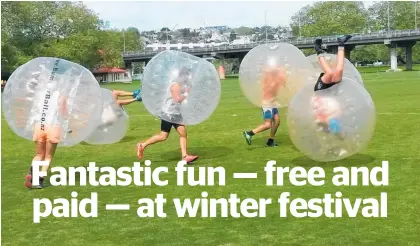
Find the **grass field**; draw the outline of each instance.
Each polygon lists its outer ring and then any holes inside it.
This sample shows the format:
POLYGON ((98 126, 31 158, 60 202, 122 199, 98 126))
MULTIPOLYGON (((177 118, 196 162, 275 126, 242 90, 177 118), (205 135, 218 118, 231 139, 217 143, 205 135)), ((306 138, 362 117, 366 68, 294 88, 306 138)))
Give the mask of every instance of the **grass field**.
MULTIPOLYGON (((285 119, 286 110, 281 111, 282 124, 278 133, 279 148, 264 148, 266 135, 255 136, 252 146, 246 145, 241 132, 254 127, 261 122, 261 111, 249 103, 242 94, 237 79, 222 80, 222 94, 220 104, 212 116, 205 122, 188 128, 190 152, 201 156, 194 166, 222 166, 226 168, 226 187, 175 187, 176 174, 173 169, 179 159, 178 138, 176 134, 172 134, 167 142, 152 146, 145 151, 146 158, 152 160, 152 166, 169 166, 170 173, 166 175, 170 184, 165 187, 49 187, 43 190, 28 190, 23 186, 24 176, 32 158, 34 147, 32 143, 19 138, 11 132, 2 115, 2 190, 2 244, 7 245, 226 245, 420 245, 420 181, 420 130, 419 126, 420 108, 420 71, 396 73, 363 73, 366 88, 372 96, 377 108, 377 123, 375 135, 367 150, 348 159, 332 163, 317 163, 306 158, 295 149, 288 137, 285 119), (266 218, 177 218, 171 198, 199 198, 202 191, 208 191, 211 198, 227 197, 232 192, 243 198, 272 198, 275 202, 281 192, 290 191, 293 199, 299 197, 307 199, 341 191, 344 197, 379 197, 380 192, 388 192, 388 218, 313 218, 280 218, 276 203, 269 207, 266 218), (282 187, 265 187, 263 166, 270 159, 276 160, 278 166, 301 166, 307 169, 314 166, 325 167, 327 177, 331 177, 333 166, 380 166, 383 159, 390 162, 389 187, 352 187, 338 188, 329 183, 321 187, 293 187, 288 182, 282 187), (99 202, 99 218, 45 218, 38 225, 32 222, 32 203, 34 198, 70 198, 71 191, 77 191, 80 198, 89 197, 91 192, 98 192, 99 202), (141 219, 136 216, 137 200, 144 197, 153 197, 160 193, 165 194, 168 201, 165 211, 168 217, 141 219), (130 211, 104 211, 105 203, 129 203, 132 207, 130 211), (255 180, 236 180, 231 177, 234 172, 258 172, 259 178, 255 180)), ((147 112, 141 103, 135 103, 126 107, 131 119, 128 134, 120 143, 103 146, 94 146, 83 144, 70 148, 57 149, 54 166, 87 166, 89 161, 95 161, 97 165, 117 167, 130 166, 136 161, 135 144, 159 131, 159 122, 147 112)), ((105 87, 116 89, 133 90, 139 86, 135 83, 127 85, 112 84, 105 87)))

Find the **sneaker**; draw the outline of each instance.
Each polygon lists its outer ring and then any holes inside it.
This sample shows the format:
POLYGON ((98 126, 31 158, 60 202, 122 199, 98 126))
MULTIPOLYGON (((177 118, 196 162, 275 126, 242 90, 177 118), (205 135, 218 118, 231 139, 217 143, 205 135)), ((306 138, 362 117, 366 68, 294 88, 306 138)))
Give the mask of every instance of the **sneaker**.
POLYGON ((32 188, 32 174, 31 169, 25 176, 25 181, 24 185, 28 188, 30 188, 28 189, 32 188))
POLYGON ((352 35, 344 35, 337 37, 337 40, 339 44, 339 46, 344 46, 344 45, 348 40, 352 38, 352 35))
POLYGON ((144 151, 144 147, 140 144, 142 143, 137 143, 137 157, 141 160, 143 157, 144 151))
POLYGON ((31 172, 27 172, 29 173, 25 176, 25 180, 26 180, 24 184, 28 189, 43 189, 45 188, 44 183, 44 179, 42 178, 40 178, 39 183, 38 185, 33 185, 32 182, 32 176, 31 172))
POLYGON ((322 50, 322 39, 316 39, 314 43, 314 48, 318 55, 323 53, 327 53, 326 52, 323 48, 322 50))
POLYGON ((251 145, 252 136, 247 133, 249 132, 245 131, 243 132, 243 136, 244 136, 246 141, 248 145, 251 145))
POLYGON ((37 185, 32 185, 32 187, 30 188, 35 189, 44 189, 45 188, 43 180, 40 179, 39 184, 37 185))
POLYGON ((137 91, 136 89, 133 93, 133 98, 136 98, 137 100, 137 96, 140 94, 141 90, 139 88, 137 91))
POLYGON ((142 96, 140 92, 136 97, 135 96, 136 101, 142 101, 142 96))
POLYGON ((185 156, 184 156, 182 160, 185 161, 186 161, 187 164, 189 164, 193 162, 198 159, 198 156, 191 155, 187 155, 185 156))
POLYGON ((275 147, 280 146, 275 142, 274 141, 270 143, 267 142, 266 144, 266 147, 275 147))

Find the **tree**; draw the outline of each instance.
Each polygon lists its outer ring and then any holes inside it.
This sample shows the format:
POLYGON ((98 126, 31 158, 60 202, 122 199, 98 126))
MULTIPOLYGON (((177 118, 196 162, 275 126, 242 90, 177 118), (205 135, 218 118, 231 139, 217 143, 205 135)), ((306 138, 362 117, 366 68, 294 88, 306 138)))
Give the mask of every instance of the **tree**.
POLYGON ((91 64, 90 59, 90 55, 98 51, 96 50, 89 50, 85 47, 88 43, 73 39, 77 36, 80 39, 84 39, 87 34, 95 35, 102 27, 103 23, 94 13, 81 3, 65 2, 2 2, 2 13, 1 17, 2 35, 6 40, 2 40, 2 67, 12 71, 18 66, 31 59, 41 56, 51 56, 60 57, 60 53, 69 60, 73 61, 77 60, 82 64, 91 64), (69 50, 77 51, 82 50, 89 52, 82 57, 77 57, 77 52, 69 52, 69 50), (52 51, 59 51, 58 55, 52 51))
POLYGON ((310 37, 334 35, 346 33, 358 33, 362 32, 366 29, 366 25, 368 18, 368 13, 364 6, 363 2, 329 2, 316 2, 312 5, 306 6, 293 16, 292 17, 290 25, 295 36, 299 36, 299 28, 302 36, 310 37))
MULTIPOLYGON (((417 8, 417 18, 419 19, 420 8, 420 4, 413 2, 397 1, 395 2, 377 2, 370 7, 369 10, 370 15, 369 18, 369 24, 372 31, 388 31, 388 16, 389 18, 389 30, 415 29, 415 8, 417 8), (388 5, 389 7, 389 16, 388 13, 388 5)), ((419 43, 413 47, 413 60, 416 61, 420 60, 420 52, 419 43)), ((388 53, 386 60, 390 59, 389 58, 389 54, 387 48, 382 45, 377 48, 384 50, 379 53, 384 54, 388 53)), ((405 49, 398 49, 396 55, 405 56, 405 49)))
MULTIPOLYGON (((415 6, 417 9, 417 14, 419 15, 420 8, 420 4, 416 4, 412 1, 392 1, 388 2, 377 2, 369 8, 370 18, 370 23, 372 30, 376 31, 383 30, 388 30, 388 5, 389 7, 389 29, 392 30, 415 29, 415 6)), ((418 20, 420 18, 417 16, 418 20)))
POLYGON ((180 30, 182 37, 187 38, 191 36, 191 33, 189 28, 182 28, 184 29, 180 29, 180 30))

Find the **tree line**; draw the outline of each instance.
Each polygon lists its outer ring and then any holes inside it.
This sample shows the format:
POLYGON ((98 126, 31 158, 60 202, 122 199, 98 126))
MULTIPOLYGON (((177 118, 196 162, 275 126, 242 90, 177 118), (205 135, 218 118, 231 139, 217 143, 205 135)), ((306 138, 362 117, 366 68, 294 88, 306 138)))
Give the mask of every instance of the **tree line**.
POLYGON ((1 16, 1 54, 2 74, 11 74, 17 67, 34 58, 43 56, 50 57, 59 57, 82 65, 90 69, 100 66, 124 66, 121 54, 124 48, 124 35, 126 50, 138 50, 143 48, 140 39, 140 33, 135 27, 130 27, 123 31, 109 28, 109 24, 98 17, 95 13, 80 2, 1 2, 2 11, 1 16))
MULTIPOLYGON (((90 69, 100 66, 120 67, 124 65, 121 54, 124 49, 124 36, 125 38, 125 50, 139 50, 143 49, 139 29, 132 27, 123 30, 111 29, 106 21, 100 19, 96 13, 89 9, 82 2, 1 2, 2 11, 1 16, 1 55, 2 73, 11 73, 20 65, 36 57, 47 56, 59 57, 82 65, 90 69)), ((361 2, 328 2, 315 2, 304 7, 291 17, 290 28, 294 36, 308 37, 325 36, 348 33, 358 33, 385 32, 389 30, 415 29, 415 18, 417 14, 417 24, 420 28, 420 3, 409 1, 377 2, 368 8, 361 2)), ((352 53, 352 61, 358 61, 389 60, 389 51, 385 45, 369 45, 365 46, 357 46, 352 53)), ((420 62, 420 44, 418 43, 413 50, 414 55, 413 60, 420 62)), ((189 33, 188 28, 180 31, 183 36, 198 36, 194 33, 189 33)), ((404 56, 404 49, 398 49, 398 55, 404 56)), ((303 52, 310 54, 312 50, 306 50, 303 52)), ((165 39, 167 35, 162 35, 161 39, 165 39)), ((161 30, 163 34, 169 30, 161 30)), ((279 33, 284 33, 284 27, 279 33)), ((255 32, 260 33, 259 28, 255 32)))
MULTIPOLYGON (((295 36, 310 37, 335 35, 351 33, 356 33, 367 34, 377 32, 386 32, 389 30, 403 30, 420 28, 420 2, 408 1, 378 1, 368 8, 366 8, 363 2, 337 2, 330 1, 326 2, 315 2, 314 4, 305 6, 291 18, 291 27, 295 36)), ((384 45, 375 45, 357 46, 350 56, 353 61, 372 61, 376 60, 389 61, 389 53, 388 48, 384 45)), ((413 60, 420 63, 420 45, 419 42, 413 47, 413 60)), ((405 49, 398 49, 398 55, 404 57, 405 53, 405 49)), ((306 54, 314 51, 305 51, 306 54)))

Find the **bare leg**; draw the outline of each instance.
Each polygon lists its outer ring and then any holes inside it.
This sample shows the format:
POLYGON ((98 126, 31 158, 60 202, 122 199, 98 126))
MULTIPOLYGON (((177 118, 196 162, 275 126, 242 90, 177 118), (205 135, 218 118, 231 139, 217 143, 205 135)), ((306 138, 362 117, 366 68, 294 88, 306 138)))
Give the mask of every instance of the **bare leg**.
POLYGON ((318 58, 320 65, 325 74, 328 74, 333 72, 333 71, 329 64, 326 60, 324 56, 323 55, 319 55, 318 58))
POLYGON ((270 119, 265 119, 263 124, 260 125, 256 128, 251 131, 255 134, 265 131, 271 128, 272 126, 272 120, 270 119))
POLYGON ((112 94, 115 101, 118 101, 118 97, 121 96, 133 96, 133 92, 123 91, 117 90, 113 90, 112 94))
POLYGON ((48 162, 48 166, 43 166, 41 171, 46 172, 48 171, 51 165, 52 160, 55 154, 56 149, 57 147, 57 143, 53 143, 47 142, 46 147, 46 151, 44 161, 46 161, 48 162))
POLYGON ((182 126, 178 126, 176 129, 180 137, 180 141, 181 155, 182 155, 181 158, 183 158, 188 155, 187 152, 187 132, 186 127, 181 125, 182 126))
POLYGON ((137 101, 136 98, 132 98, 134 99, 119 100, 117 100, 117 104, 121 105, 119 106, 126 105, 127 105, 137 101))
POLYGON ((276 114, 273 119, 271 128, 270 137, 272 139, 274 139, 278 128, 280 124, 280 119, 278 114, 276 114))
POLYGON ((169 134, 170 133, 164 132, 163 131, 156 135, 155 135, 148 139, 144 142, 141 145, 145 148, 150 145, 160 142, 164 141, 168 138, 169 134))
POLYGON ((32 165, 34 161, 43 161, 45 157, 46 151, 46 142, 38 142, 38 141, 34 144, 36 144, 36 154, 32 161, 32 165))
POLYGON ((343 72, 344 70, 345 51, 344 47, 339 47, 338 50, 337 56, 336 60, 337 58, 336 64, 337 62, 336 69, 334 72, 333 80, 334 82, 338 82, 341 81, 343 72))

